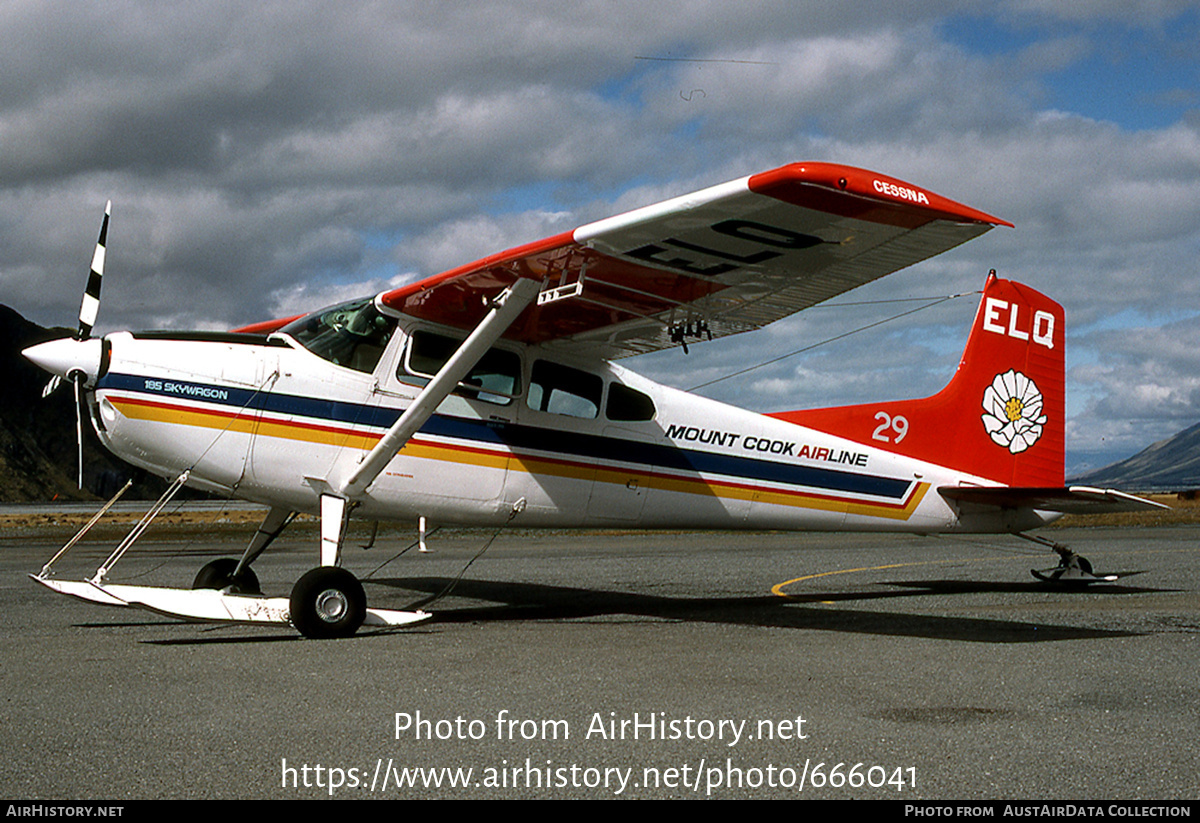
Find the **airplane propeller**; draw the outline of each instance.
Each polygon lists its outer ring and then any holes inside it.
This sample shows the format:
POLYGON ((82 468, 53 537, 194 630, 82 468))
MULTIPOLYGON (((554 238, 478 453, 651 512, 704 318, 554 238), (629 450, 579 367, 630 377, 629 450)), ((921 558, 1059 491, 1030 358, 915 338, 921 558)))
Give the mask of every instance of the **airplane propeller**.
POLYGON ((111 212, 111 199, 106 204, 105 211, 91 265, 87 284, 81 303, 78 328, 73 337, 51 341, 26 349, 23 353, 26 357, 51 372, 53 376, 42 391, 42 397, 46 398, 55 391, 65 378, 73 383, 77 441, 78 487, 83 488, 83 427, 82 412, 85 384, 90 376, 88 366, 95 361, 95 371, 99 372, 100 352, 95 340, 91 345, 80 345, 91 342, 91 333, 97 317, 106 252, 107 235, 111 212))
POLYGON ((76 338, 82 341, 89 338, 98 313, 101 286, 106 254, 107 233, 111 212, 111 199, 106 204, 105 212, 92 261, 88 282, 82 300, 79 318, 79 326, 76 338))

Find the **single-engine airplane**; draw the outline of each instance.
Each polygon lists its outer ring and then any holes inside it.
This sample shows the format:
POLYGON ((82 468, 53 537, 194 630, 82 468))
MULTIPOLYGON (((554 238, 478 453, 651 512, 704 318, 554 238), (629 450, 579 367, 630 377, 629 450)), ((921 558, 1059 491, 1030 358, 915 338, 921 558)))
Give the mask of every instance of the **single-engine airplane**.
MULTIPOLYGON (((799 163, 753 175, 602 220, 375 295, 302 316, 256 324, 226 333, 116 332, 93 338, 109 214, 107 209, 76 335, 28 348, 25 356, 75 388, 100 439, 116 456, 175 482, 148 519, 181 484, 267 505, 269 512, 240 559, 224 558, 203 566, 190 590, 108 583, 105 575, 145 527, 140 523, 89 581, 59 580, 48 563, 35 581, 81 599, 200 620, 291 623, 306 637, 350 636, 362 625, 406 625, 429 615, 368 607, 361 581, 339 565, 347 518, 502 526, 821 530, 1023 534, 1068 512, 1126 510, 1159 505, 1112 490, 1064 487, 1064 315, 1061 306, 1027 286, 989 275, 960 365, 948 387, 931 398, 762 415, 657 384, 613 362, 627 356, 753 330, 961 244, 1007 222, 883 174, 827 163, 799 163), (288 598, 263 598, 252 565, 297 511, 320 514, 320 564, 298 579, 288 598)), ((1084 559, 1043 538, 1062 558, 1052 578, 1099 580, 1084 559)))

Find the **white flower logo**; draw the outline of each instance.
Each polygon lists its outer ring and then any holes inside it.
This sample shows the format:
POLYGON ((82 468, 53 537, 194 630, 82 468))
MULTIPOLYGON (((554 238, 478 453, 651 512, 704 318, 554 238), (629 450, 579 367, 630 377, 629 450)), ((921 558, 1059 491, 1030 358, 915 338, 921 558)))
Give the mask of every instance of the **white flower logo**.
POLYGON ((982 405, 985 412, 981 417, 984 426, 994 442, 1007 448, 1013 455, 1026 450, 1041 437, 1047 418, 1042 412, 1043 398, 1035 383, 1025 375, 1010 369, 1007 373, 998 375, 984 393, 982 405))

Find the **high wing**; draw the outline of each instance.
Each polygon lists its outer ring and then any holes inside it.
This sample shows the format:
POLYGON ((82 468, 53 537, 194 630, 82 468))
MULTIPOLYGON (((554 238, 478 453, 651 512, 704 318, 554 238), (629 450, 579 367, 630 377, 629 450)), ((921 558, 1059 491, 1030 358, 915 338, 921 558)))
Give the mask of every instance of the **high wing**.
POLYGON ((794 163, 583 226, 573 230, 501 253, 381 294, 381 304, 398 312, 459 328, 472 329, 483 316, 492 297, 521 278, 541 282, 541 295, 509 328, 504 337, 613 359, 671 347, 692 339, 717 337, 754 329, 947 250, 1007 222, 899 180, 863 169, 824 163, 794 163))

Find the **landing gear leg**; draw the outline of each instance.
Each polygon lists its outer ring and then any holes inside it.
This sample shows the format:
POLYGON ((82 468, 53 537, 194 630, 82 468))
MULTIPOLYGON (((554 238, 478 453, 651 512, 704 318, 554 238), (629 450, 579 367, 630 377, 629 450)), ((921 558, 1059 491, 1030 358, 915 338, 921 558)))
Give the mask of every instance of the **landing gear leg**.
POLYGON ((303 575, 293 588, 289 603, 291 623, 305 636, 311 638, 332 638, 352 636, 362 623, 366 615, 366 597, 362 585, 350 572, 338 567, 348 513, 347 500, 333 495, 321 495, 321 566, 313 569, 303 575))

